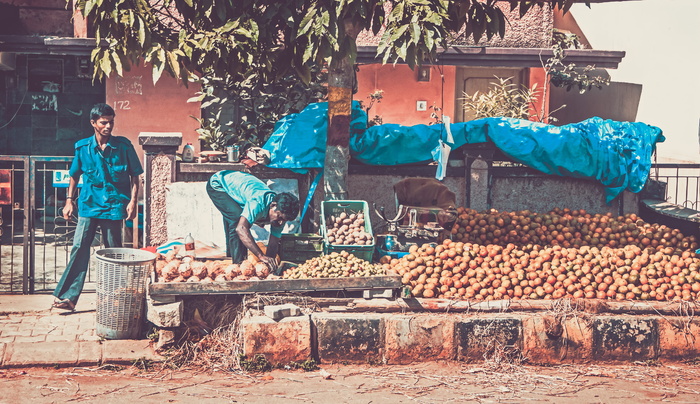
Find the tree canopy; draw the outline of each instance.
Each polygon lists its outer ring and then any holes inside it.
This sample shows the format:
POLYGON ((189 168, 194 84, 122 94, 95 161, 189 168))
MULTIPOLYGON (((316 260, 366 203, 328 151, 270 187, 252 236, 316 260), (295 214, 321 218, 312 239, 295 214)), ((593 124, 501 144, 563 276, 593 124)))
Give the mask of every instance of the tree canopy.
POLYGON ((312 66, 322 64, 334 58, 346 58, 354 62, 356 45, 353 37, 346 35, 347 23, 382 36, 377 51, 383 62, 403 62, 412 67, 435 58, 438 52, 446 47, 451 34, 461 32, 477 41, 497 35, 504 36, 507 26, 506 16, 497 3, 508 3, 513 11, 518 8, 522 17, 534 6, 550 3, 566 12, 576 0, 255 0, 78 0, 77 6, 94 29, 97 45, 92 54, 97 80, 115 73, 120 75, 133 64, 144 60, 152 65, 154 83, 166 72, 186 82, 191 72, 220 77, 235 77, 253 69, 264 74, 279 76, 294 72, 305 81, 310 81, 312 66))

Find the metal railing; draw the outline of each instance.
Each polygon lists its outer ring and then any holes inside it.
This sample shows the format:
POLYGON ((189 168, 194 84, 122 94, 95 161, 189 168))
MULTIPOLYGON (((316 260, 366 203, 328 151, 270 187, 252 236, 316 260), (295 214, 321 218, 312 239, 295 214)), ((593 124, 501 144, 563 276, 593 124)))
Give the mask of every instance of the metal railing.
POLYGON ((668 163, 658 163, 652 165, 650 177, 652 179, 666 183, 666 191, 665 200, 672 203, 696 210, 700 210, 700 164, 668 163))

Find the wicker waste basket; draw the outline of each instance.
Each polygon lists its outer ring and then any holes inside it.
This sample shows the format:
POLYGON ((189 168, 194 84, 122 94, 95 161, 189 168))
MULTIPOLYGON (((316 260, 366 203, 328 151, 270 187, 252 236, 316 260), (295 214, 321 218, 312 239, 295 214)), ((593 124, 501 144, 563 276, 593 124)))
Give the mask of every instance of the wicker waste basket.
POLYGON ((108 339, 133 339, 137 337, 141 329, 146 293, 146 280, 153 267, 156 258, 155 254, 144 250, 125 248, 107 248, 96 251, 97 271, 96 335, 108 339))

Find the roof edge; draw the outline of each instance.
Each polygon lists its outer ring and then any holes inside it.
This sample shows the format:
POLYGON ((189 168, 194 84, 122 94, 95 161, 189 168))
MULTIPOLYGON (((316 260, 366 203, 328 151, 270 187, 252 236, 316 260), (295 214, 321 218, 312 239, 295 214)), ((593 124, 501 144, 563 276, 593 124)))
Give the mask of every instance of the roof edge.
MULTIPOLYGON (((490 67, 541 67, 547 59, 553 57, 553 50, 549 48, 509 48, 478 46, 452 46, 437 55, 436 61, 427 64, 435 64, 459 66, 490 67)), ((599 68, 605 68, 616 69, 626 54, 624 51, 614 51, 583 49, 564 50, 565 62, 582 66, 593 65, 599 68)), ((357 52, 357 62, 364 64, 382 64, 381 58, 376 55, 377 46, 359 46, 357 52)))
POLYGON ((44 36, 10 35, 0 35, 0 52, 8 52, 22 54, 66 55, 89 56, 95 46, 95 38, 84 38, 44 36))

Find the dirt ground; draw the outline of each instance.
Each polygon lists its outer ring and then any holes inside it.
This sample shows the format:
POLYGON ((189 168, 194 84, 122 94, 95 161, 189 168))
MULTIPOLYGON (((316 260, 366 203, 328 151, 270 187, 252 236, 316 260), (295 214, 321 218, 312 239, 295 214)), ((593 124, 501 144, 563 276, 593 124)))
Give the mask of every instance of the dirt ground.
POLYGON ((313 372, 281 370, 258 374, 216 372, 206 373, 193 370, 144 370, 136 367, 68 368, 57 369, 35 368, 0 370, 0 403, 51 403, 98 402, 102 404, 131 402, 146 403, 271 403, 450 403, 648 403, 696 403, 700 401, 700 366, 693 364, 636 364, 620 366, 578 365, 546 367, 482 364, 465 364, 450 362, 400 366, 326 365, 313 372))

